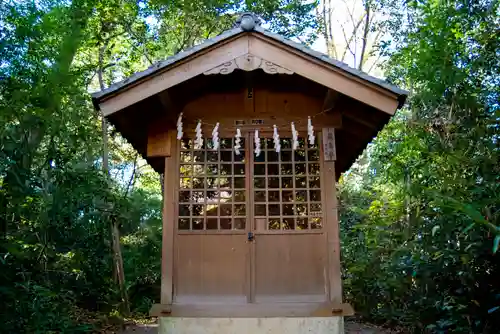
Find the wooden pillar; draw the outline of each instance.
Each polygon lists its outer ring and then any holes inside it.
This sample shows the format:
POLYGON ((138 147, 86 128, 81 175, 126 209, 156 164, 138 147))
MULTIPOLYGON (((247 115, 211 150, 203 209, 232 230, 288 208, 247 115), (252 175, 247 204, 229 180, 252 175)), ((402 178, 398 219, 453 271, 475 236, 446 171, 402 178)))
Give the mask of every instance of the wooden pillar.
POLYGON ((335 136, 333 128, 324 128, 322 131, 322 150, 324 190, 325 198, 325 224, 327 243, 327 249, 329 288, 329 297, 331 302, 335 304, 342 304, 342 283, 341 274, 340 251, 339 221, 338 216, 338 203, 336 187, 335 166, 336 155, 335 136))
POLYGON ((173 298, 173 285, 174 263, 174 235, 176 219, 176 207, 175 203, 176 195, 176 190, 178 182, 177 151, 177 144, 174 131, 168 131, 169 136, 168 145, 170 145, 170 156, 165 157, 163 204, 162 220, 163 224, 162 235, 162 250, 161 273, 161 305, 172 304, 173 298))

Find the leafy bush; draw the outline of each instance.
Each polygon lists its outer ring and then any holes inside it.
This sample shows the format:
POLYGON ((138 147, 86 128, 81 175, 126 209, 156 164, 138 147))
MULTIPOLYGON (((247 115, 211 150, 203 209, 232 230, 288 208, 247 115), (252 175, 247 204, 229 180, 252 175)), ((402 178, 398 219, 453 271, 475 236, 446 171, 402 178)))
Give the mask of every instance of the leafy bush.
POLYGON ((394 33, 395 42, 387 68, 393 80, 414 90, 407 109, 401 111, 379 135, 375 142, 365 153, 365 164, 361 163, 344 177, 341 187, 341 221, 346 298, 365 316, 377 322, 402 325, 414 332, 455 333, 496 333, 500 327, 499 309, 500 301, 500 259, 498 251, 500 236, 500 151, 498 147, 499 111, 499 57, 500 44, 495 32, 498 26, 498 2, 488 1, 471 3, 462 1, 438 2, 410 2, 407 13, 408 22, 402 22, 394 33))

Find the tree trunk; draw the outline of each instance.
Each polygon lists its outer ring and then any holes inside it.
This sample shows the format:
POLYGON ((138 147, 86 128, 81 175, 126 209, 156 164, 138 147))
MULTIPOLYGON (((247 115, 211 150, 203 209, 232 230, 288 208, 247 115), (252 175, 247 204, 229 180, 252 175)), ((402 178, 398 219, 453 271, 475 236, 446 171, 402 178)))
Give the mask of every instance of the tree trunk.
POLYGON ((317 7, 316 13, 317 19, 323 22, 321 29, 322 34, 325 41, 325 45, 327 50, 327 54, 331 57, 338 59, 337 51, 333 34, 332 25, 332 9, 331 0, 323 0, 322 2, 323 8, 322 6, 321 14, 317 7))
MULTIPOLYGON (((123 304, 124 312, 127 316, 130 312, 130 308, 126 289, 123 265, 123 259, 121 251, 119 229, 115 219, 113 216, 111 225, 112 247, 114 264, 113 267, 113 276, 118 283, 123 304)), ((109 175, 108 132, 108 128, 107 121, 103 113, 101 116, 102 136, 103 147, 102 156, 102 168, 105 173, 109 175)), ((103 46, 99 49, 98 77, 100 87, 101 91, 105 89, 103 78, 103 70, 104 66, 103 62, 105 50, 107 46, 106 41, 103 46)))

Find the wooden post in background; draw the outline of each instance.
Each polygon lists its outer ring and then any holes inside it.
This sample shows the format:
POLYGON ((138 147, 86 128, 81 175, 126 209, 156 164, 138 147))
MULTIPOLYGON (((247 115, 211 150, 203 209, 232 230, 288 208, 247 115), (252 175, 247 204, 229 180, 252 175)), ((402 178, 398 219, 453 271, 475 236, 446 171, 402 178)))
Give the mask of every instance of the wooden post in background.
POLYGON ((339 224, 337 207, 338 203, 336 187, 335 165, 336 155, 335 134, 333 128, 322 128, 322 149, 323 171, 325 202, 325 226, 327 237, 328 278, 329 280, 329 293, 330 301, 335 304, 342 304, 342 283, 341 274, 340 251, 340 247, 339 224))
POLYGON ((175 212, 175 195, 176 185, 179 182, 177 178, 178 173, 177 162, 177 143, 174 131, 170 130, 168 134, 170 140, 167 142, 170 146, 170 156, 165 157, 165 163, 163 191, 163 205, 162 220, 163 224, 162 233, 161 289, 161 304, 172 304, 173 298, 173 284, 174 242, 175 212))

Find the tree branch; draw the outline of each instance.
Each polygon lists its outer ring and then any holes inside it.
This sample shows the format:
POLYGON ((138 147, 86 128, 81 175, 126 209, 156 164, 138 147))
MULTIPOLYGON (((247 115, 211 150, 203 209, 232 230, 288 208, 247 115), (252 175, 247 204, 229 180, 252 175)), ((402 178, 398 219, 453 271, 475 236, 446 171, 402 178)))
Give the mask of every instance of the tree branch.
MULTIPOLYGON (((351 49, 350 48, 350 44, 351 44, 353 39, 355 38, 360 25, 363 20, 363 15, 358 21, 354 28, 352 33, 348 41, 347 42, 346 40, 347 46, 349 46, 349 50, 351 53, 351 54, 353 53, 351 49)), ((348 48, 346 47, 344 50, 341 61, 344 61, 348 48)), ((345 33, 344 31, 344 38, 346 38, 345 33)), ((343 25, 339 23, 343 29, 343 25)))
POLYGON ((370 5, 369 0, 365 0, 365 6, 364 4, 365 12, 365 23, 362 40, 362 47, 360 57, 360 62, 358 68, 361 71, 365 60, 365 55, 367 43, 367 41, 370 25, 370 5))
POLYGON ((368 73, 370 73, 372 70, 374 66, 378 65, 379 61, 381 57, 381 53, 379 53, 376 60, 373 62, 367 72, 368 73))
POLYGON ((354 57, 355 59, 355 54, 350 47, 350 43, 348 41, 344 26, 345 25, 341 24, 341 27, 344 38, 345 44, 346 42, 346 47, 344 51, 343 57, 342 58, 342 62, 345 56, 346 50, 349 50, 350 52, 354 57))
POLYGON ((124 194, 124 200, 128 195, 129 191, 132 185, 134 180, 135 180, 136 168, 139 154, 137 152, 134 159, 133 169, 132 174, 129 180, 126 190, 124 194))

